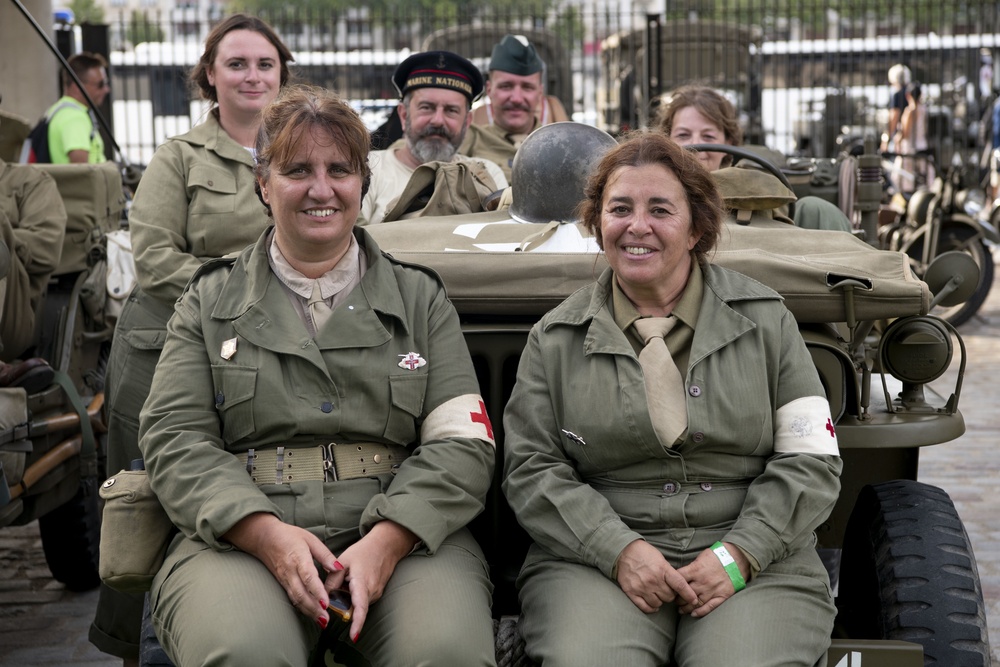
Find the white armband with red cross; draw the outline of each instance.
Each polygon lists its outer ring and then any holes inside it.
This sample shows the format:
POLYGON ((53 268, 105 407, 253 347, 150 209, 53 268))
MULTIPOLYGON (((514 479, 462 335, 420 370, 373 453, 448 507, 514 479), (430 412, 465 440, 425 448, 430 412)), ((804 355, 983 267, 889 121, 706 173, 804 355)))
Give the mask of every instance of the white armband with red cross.
POLYGON ((428 442, 432 440, 456 438, 474 438, 487 441, 495 448, 494 432, 483 400, 479 394, 467 394, 452 399, 435 408, 425 419, 421 428, 421 442, 428 442))
POLYGON ((822 455, 839 455, 839 448, 827 398, 819 396, 811 396, 796 399, 776 410, 776 424, 774 440, 774 453, 800 453, 822 455))

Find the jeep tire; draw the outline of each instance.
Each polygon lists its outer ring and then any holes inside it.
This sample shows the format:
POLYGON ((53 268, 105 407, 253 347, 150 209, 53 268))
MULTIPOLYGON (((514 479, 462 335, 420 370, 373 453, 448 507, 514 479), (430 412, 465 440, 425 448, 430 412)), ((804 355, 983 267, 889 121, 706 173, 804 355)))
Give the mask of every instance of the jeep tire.
POLYGON ((45 557, 54 579, 62 583, 71 591, 87 591, 100 585, 98 566, 100 539, 100 510, 97 477, 81 479, 80 487, 72 498, 61 506, 39 518, 39 526, 45 557))
POLYGON ((837 625, 850 639, 884 639, 914 642, 923 645, 926 663, 954 667, 989 667, 990 655, 982 590, 974 556, 966 531, 949 496, 939 488, 911 480, 896 480, 863 487, 847 525, 840 568, 837 625))

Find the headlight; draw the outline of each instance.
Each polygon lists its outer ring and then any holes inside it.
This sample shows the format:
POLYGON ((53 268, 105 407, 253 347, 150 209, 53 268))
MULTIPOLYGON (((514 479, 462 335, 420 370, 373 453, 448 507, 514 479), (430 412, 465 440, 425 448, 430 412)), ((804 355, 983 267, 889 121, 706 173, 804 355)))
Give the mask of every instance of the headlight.
POLYGON ((980 189, 968 189, 960 191, 956 198, 956 205, 960 207, 966 214, 972 217, 976 217, 981 213, 985 206, 985 195, 980 189))
POLYGON ((883 369, 895 378, 905 383, 926 384, 940 377, 950 365, 953 354, 953 346, 950 334, 945 325, 937 318, 922 316, 914 316, 894 321, 886 330, 881 339, 879 346, 879 356, 883 369))

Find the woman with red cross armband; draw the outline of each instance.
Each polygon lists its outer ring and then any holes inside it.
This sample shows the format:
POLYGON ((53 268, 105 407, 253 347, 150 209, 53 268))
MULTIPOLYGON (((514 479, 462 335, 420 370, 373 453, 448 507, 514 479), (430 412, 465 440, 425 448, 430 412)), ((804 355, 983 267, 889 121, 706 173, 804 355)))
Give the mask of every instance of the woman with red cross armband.
POLYGON ((389 667, 404 665, 495 665, 488 566, 465 524, 482 511, 495 464, 495 442, 456 312, 434 274, 384 255, 367 232, 355 224, 369 179, 367 130, 350 105, 325 89, 291 86, 264 109, 256 146, 257 191, 274 222, 240 255, 210 261, 200 268, 177 303, 140 423, 140 443, 152 488, 179 531, 151 588, 152 624, 165 650, 177 665, 306 665, 324 630, 348 662, 389 667))
POLYGON ((600 665, 707 667, 750 665, 810 666, 824 664, 836 613, 827 572, 815 548, 815 529, 827 518, 838 496, 841 461, 824 390, 795 321, 776 292, 747 277, 709 262, 722 226, 722 203, 706 167, 663 133, 635 133, 606 153, 591 175, 579 211, 611 265, 593 284, 576 292, 540 320, 530 332, 505 415, 504 492, 518 520, 533 540, 517 581, 522 610, 518 626, 530 658, 546 667, 600 665))

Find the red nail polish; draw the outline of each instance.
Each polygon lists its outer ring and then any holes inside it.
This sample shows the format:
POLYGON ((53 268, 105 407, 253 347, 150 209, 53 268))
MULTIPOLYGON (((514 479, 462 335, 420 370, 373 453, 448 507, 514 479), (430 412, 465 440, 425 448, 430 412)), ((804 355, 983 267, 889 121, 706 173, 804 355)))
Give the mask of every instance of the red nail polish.
POLYGON ((357 642, 359 636, 359 632, 357 633, 355 633, 352 637, 352 642, 355 643, 357 642))
POLYGON ((326 609, 329 607, 329 603, 326 601, 320 598, 319 602, 321 606, 322 609, 326 609))
POLYGON ((334 566, 334 570, 339 571, 340 571, 344 570, 344 566, 338 561, 335 561, 334 566))
POLYGON ((317 618, 317 622, 320 627, 325 630, 327 627, 328 623, 328 619, 322 616, 321 616, 317 618))

